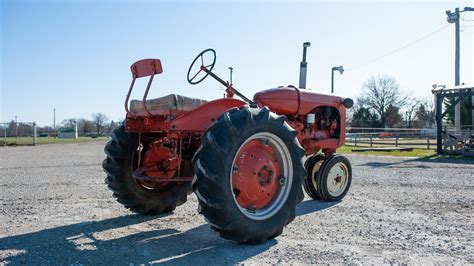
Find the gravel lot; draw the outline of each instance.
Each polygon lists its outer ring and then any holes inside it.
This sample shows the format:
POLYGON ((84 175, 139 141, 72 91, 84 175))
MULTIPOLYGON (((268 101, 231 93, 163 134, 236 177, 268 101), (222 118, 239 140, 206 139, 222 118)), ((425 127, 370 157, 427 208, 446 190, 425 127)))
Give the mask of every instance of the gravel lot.
POLYGON ((474 161, 450 160, 422 161, 415 158, 349 155, 353 168, 353 183, 348 195, 342 202, 332 204, 306 199, 298 207, 296 220, 287 226, 282 236, 260 245, 249 246, 235 244, 219 238, 197 212, 197 199, 191 194, 187 203, 177 208, 173 214, 155 217, 137 215, 129 212, 114 200, 103 182, 105 176, 101 168, 104 142, 83 144, 57 144, 32 147, 16 147, 0 148, 0 264, 130 264, 153 263, 188 264, 229 264, 242 263, 255 264, 362 263, 451 263, 474 264, 474 221, 473 217, 474 189, 474 161))

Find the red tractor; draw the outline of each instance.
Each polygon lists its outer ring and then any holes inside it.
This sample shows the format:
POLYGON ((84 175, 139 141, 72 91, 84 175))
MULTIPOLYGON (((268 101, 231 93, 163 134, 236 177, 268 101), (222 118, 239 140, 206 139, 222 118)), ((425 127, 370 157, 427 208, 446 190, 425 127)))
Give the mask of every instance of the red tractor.
POLYGON ((282 234, 283 228, 295 218, 295 207, 304 198, 301 185, 314 200, 339 201, 346 195, 351 183, 351 164, 345 156, 335 154, 336 149, 344 144, 346 111, 353 103, 352 99, 318 93, 292 86, 273 88, 256 93, 252 101, 240 93, 229 83, 224 81, 212 72, 216 59, 215 50, 207 49, 195 58, 188 71, 188 83, 195 84, 202 82, 207 76, 211 76, 226 87, 226 97, 210 101, 201 100, 173 94, 147 101, 147 95, 155 75, 162 73, 162 65, 159 59, 143 59, 130 66, 133 78, 125 103, 126 119, 123 124, 115 130, 105 148, 106 158, 103 162, 108 187, 119 202, 132 211, 143 214, 160 214, 170 212, 185 202, 192 189, 197 195, 199 206, 198 210, 221 237, 240 243, 259 243, 282 234), (142 100, 129 100, 136 78, 150 77, 142 100), (236 94, 240 99, 232 98, 236 94))

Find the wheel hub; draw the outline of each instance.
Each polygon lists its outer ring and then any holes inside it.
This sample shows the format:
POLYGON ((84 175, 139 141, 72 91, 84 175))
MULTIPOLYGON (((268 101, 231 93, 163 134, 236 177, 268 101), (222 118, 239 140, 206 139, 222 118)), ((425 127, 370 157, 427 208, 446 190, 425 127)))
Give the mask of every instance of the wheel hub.
POLYGON ((270 166, 266 165, 265 165, 258 171, 257 176, 258 182, 261 187, 264 187, 271 184, 274 178, 274 171, 270 166))
POLYGON ((348 171, 347 167, 343 164, 342 163, 338 163, 333 166, 329 172, 328 177, 327 185, 328 189, 328 191, 332 196, 336 197, 342 194, 344 191, 348 183, 348 171))
POLYGON ((232 186, 237 203, 243 208, 250 210, 257 210, 265 207, 278 193, 280 186, 278 178, 281 175, 280 170, 280 164, 277 159, 274 149, 263 141, 260 141, 255 139, 248 142, 242 147, 236 157, 233 168, 232 181, 232 186))

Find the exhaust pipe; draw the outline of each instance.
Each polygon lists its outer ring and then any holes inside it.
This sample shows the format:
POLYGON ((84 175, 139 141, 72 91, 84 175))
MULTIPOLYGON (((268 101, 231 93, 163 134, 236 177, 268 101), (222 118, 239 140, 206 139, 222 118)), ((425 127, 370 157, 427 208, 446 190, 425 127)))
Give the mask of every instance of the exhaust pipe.
POLYGON ((305 89, 306 88, 306 84, 307 68, 306 55, 307 47, 310 47, 312 43, 308 42, 304 42, 303 45, 303 58, 300 64, 300 69, 299 84, 299 88, 305 89))

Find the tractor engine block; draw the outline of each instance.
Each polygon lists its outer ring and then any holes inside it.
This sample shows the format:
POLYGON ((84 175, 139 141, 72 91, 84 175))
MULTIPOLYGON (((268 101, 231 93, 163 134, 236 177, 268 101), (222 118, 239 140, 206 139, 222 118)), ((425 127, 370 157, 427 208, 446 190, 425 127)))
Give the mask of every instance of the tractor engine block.
POLYGON ((320 141, 339 137, 340 127, 340 117, 336 109, 331 107, 320 107, 316 108, 311 112, 305 115, 300 115, 295 118, 288 121, 289 125, 298 131, 298 139, 304 148, 313 152, 319 149, 319 145, 320 141))

